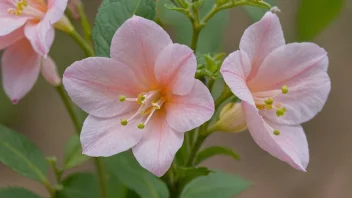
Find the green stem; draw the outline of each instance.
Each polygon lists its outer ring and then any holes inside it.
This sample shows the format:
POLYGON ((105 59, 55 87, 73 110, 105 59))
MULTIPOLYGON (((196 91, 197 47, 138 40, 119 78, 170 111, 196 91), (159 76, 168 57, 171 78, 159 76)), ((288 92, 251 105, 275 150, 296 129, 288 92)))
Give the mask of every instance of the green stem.
POLYGON ((77 43, 83 50, 85 53, 87 57, 95 56, 95 54, 91 46, 76 32, 78 31, 73 30, 73 31, 68 34, 77 42, 77 43))
POLYGON ((103 165, 100 159, 98 158, 94 158, 94 160, 96 168, 97 173, 99 178, 99 182, 101 191, 101 198, 107 198, 107 186, 105 174, 103 165))
POLYGON ((77 9, 79 16, 80 14, 80 19, 81 25, 83 29, 84 36, 87 42, 92 43, 92 38, 91 25, 88 19, 84 9, 84 5, 82 3, 77 6, 77 9))
POLYGON ((56 192, 54 188, 52 188, 52 187, 48 181, 46 182, 41 183, 45 186, 45 187, 49 193, 50 194, 50 198, 55 198, 56 196, 56 192))

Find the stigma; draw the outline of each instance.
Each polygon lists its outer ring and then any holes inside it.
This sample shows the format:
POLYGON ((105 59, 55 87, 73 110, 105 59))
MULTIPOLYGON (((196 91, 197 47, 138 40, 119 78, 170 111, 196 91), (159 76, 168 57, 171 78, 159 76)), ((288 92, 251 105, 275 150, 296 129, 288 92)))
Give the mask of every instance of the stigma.
POLYGON ((16 3, 16 7, 14 8, 10 8, 8 9, 8 13, 16 16, 20 16, 23 12, 24 8, 28 6, 28 4, 27 0, 20 0, 16 3))
POLYGON ((143 130, 151 119, 154 113, 158 110, 160 110, 165 101, 161 91, 157 90, 152 91, 138 94, 136 98, 131 98, 127 97, 124 95, 119 96, 119 101, 122 102, 131 102, 135 103, 139 105, 139 109, 129 118, 125 118, 121 120, 121 125, 123 126, 127 126, 131 121, 136 119, 141 120, 143 120, 135 127, 141 130, 143 130))

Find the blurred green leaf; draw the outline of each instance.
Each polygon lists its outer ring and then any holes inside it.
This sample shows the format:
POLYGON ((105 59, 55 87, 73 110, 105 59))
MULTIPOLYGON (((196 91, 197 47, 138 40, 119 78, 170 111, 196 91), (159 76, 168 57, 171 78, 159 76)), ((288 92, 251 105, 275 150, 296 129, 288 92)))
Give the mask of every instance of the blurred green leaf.
POLYGON ((200 177, 201 176, 205 176, 209 175, 212 171, 205 167, 178 167, 176 168, 177 176, 178 180, 184 185, 188 183, 196 178, 200 177))
POLYGON ((46 160, 44 156, 37 147, 24 136, 4 126, 0 125, 0 162, 1 162, 20 174, 21 175, 29 178, 35 180, 42 182, 47 182, 46 174, 47 172, 47 167, 46 160))
POLYGON ((18 187, 7 187, 9 188, 4 188, 0 189, 0 197, 3 198, 41 198, 40 196, 24 188, 18 187))
POLYGON ((99 197, 99 185, 98 181, 96 177, 93 173, 75 173, 66 178, 62 183, 64 189, 58 192, 56 197, 59 198, 95 198, 99 197))
POLYGON ((97 16, 95 22, 95 26, 93 32, 93 39, 94 39, 97 56, 101 56, 110 57, 110 47, 112 38, 118 28, 128 19, 135 15, 141 16, 148 19, 154 19, 155 15, 155 0, 104 0, 100 8, 99 8, 97 16))
POLYGON ((169 193, 166 184, 160 179, 150 173, 141 167, 135 159, 130 151, 126 151, 128 152, 121 153, 109 158, 104 158, 104 162, 109 173, 119 179, 124 185, 133 190, 139 195, 143 198, 165 198, 169 196, 169 193))
POLYGON ((88 156, 82 154, 82 150, 79 136, 75 135, 73 135, 69 140, 65 146, 64 153, 64 169, 67 169, 72 168, 81 164, 85 162, 90 159, 88 156))
POLYGON ((247 181, 237 176, 232 175, 220 172, 215 172, 217 173, 212 173, 207 176, 204 176, 197 178, 186 185, 182 192, 180 197, 183 198, 230 198, 240 193, 248 188, 251 184, 247 181))
POLYGON ((344 0, 300 0, 300 6, 298 12, 298 41, 308 41, 313 39, 323 30, 338 16, 342 9, 344 4, 344 0))
MULTIPOLYGON (((268 9, 252 6, 243 6, 243 7, 247 13, 251 18, 255 22, 260 20, 264 15, 267 11, 269 11, 268 9)), ((271 6, 276 5, 276 0, 267 0, 265 1, 271 5, 271 6)))
POLYGON ((196 158, 195 163, 198 164, 199 164, 205 160, 216 155, 224 155, 229 156, 236 160, 239 160, 240 158, 240 156, 236 153, 230 149, 225 147, 218 146, 214 146, 205 149, 199 152, 199 153, 196 158))
MULTIPOLYGON (((217 14, 210 20, 202 31, 199 40, 197 48, 197 52, 205 53, 216 52, 220 50, 224 36, 224 32, 227 26, 228 22, 228 10, 224 10, 217 14)), ((176 37, 173 41, 182 44, 190 45, 192 36, 192 26, 190 20, 183 14, 176 11, 166 9, 164 6, 166 3, 170 4, 170 0, 159 0, 158 9, 160 17, 164 25, 170 26, 175 33, 176 37)), ((206 0, 201 8, 200 13, 202 17, 211 9, 215 2, 215 0, 206 0)))

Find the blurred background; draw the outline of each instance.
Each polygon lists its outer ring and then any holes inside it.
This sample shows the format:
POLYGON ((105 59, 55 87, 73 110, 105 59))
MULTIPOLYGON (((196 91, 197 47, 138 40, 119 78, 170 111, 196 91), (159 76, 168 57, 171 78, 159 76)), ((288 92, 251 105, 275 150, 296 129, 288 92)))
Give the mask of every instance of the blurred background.
MULTIPOLYGON (((278 14, 281 21, 287 42, 294 42, 300 40, 312 40, 328 51, 330 61, 329 72, 332 82, 332 91, 325 107, 322 112, 311 121, 303 125, 307 134, 310 150, 310 163, 306 173, 300 172, 271 156, 256 145, 247 131, 239 134, 218 133, 210 137, 206 143, 208 145, 225 145, 232 148, 241 155, 241 161, 235 161, 226 157, 215 157, 205 163, 208 167, 218 169, 237 174, 254 182, 254 186, 241 194, 239 198, 251 198, 255 197, 268 198, 347 198, 352 197, 352 129, 351 125, 352 117, 352 92, 348 91, 352 81, 351 75, 352 71, 351 51, 352 43, 352 0, 345 0, 343 6, 339 6, 339 0, 334 1, 324 0, 309 9, 302 10, 301 6, 309 4, 311 0, 278 0, 272 5, 277 5, 283 11, 278 14), (330 13, 318 15, 318 20, 313 18, 322 7, 333 9, 336 13, 330 16, 330 13), (308 32, 309 26, 316 26, 321 27, 308 32), (324 25, 324 20, 331 21, 328 25, 324 25)), ((31 92, 18 105, 13 106, 0 88, 0 123, 15 129, 29 138, 48 156, 63 156, 63 146, 74 132, 73 126, 55 89, 48 84, 41 78, 31 92)), ((214 18, 202 34, 199 49, 204 52, 213 51, 220 51, 231 52, 238 49, 240 39, 245 29, 263 14, 263 10, 235 8, 228 12, 224 12, 214 18)), ((57 63, 61 72, 74 61, 84 57, 82 52, 71 38, 59 32, 51 51, 51 55, 57 63)), ((188 44, 190 29, 189 22, 180 15, 159 10, 159 16, 175 41, 188 44)), ((41 194, 46 193, 42 186, 16 174, 8 168, 0 164, 0 187, 7 186, 23 186, 41 194)), ((83 0, 92 23, 100 3, 100 0, 83 0)), ((90 169, 90 163, 78 169, 90 169)))

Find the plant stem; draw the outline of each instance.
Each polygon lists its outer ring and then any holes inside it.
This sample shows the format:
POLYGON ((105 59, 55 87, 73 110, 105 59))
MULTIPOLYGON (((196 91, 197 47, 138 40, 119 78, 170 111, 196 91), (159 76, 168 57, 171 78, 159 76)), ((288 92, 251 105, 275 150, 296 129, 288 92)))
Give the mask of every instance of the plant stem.
POLYGON ((77 42, 77 43, 83 50, 84 51, 86 56, 88 57, 95 56, 95 54, 91 46, 76 32, 78 31, 73 30, 73 31, 68 34, 77 42))
POLYGON ((94 158, 94 160, 96 168, 97 173, 99 178, 99 182, 101 191, 101 198, 107 198, 107 187, 105 174, 103 165, 100 159, 98 158, 94 158))
POLYGON ((78 15, 79 13, 81 25, 83 29, 84 36, 87 42, 92 43, 92 38, 91 25, 84 10, 84 6, 81 2, 77 7, 78 15))

